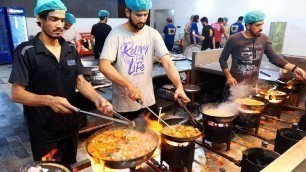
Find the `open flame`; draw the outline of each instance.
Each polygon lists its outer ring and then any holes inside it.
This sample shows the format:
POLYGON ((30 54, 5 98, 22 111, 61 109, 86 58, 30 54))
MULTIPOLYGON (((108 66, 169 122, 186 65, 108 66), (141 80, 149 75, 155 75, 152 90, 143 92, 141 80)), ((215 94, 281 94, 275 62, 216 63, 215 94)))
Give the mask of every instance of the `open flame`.
POLYGON ((128 172, 131 170, 127 169, 111 169, 105 166, 105 165, 103 161, 98 159, 99 158, 90 157, 89 158, 91 162, 92 171, 95 172, 105 172, 103 171, 107 172, 105 171, 110 172, 128 172))
POLYGON ((40 159, 43 161, 60 161, 60 158, 55 154, 59 151, 58 150, 57 148, 54 148, 52 149, 45 155, 40 159))
MULTIPOLYGON (((161 134, 163 127, 163 125, 159 122, 161 121, 153 120, 152 120, 147 117, 144 119, 146 119, 148 123, 148 127, 154 131, 155 132, 156 132, 159 138, 158 145, 155 151, 152 156, 153 158, 157 156, 161 153, 161 134)), ((162 116, 161 114, 160 116, 162 116)))

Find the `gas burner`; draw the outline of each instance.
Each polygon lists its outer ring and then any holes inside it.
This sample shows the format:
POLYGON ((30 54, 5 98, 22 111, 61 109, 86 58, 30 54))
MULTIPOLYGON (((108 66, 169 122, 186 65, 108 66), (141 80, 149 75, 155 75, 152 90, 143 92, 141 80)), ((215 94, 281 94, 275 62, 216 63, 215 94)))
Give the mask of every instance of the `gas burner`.
POLYGON ((270 116, 275 116, 279 119, 281 115, 283 107, 284 101, 276 100, 269 100, 269 104, 267 106, 264 110, 263 113, 265 113, 270 116))
POLYGON ((261 118, 261 114, 255 113, 257 114, 249 113, 240 113, 236 119, 235 121, 235 125, 237 125, 244 128, 255 128, 255 134, 259 133, 258 132, 259 127, 261 118))
POLYGON ((204 120, 203 123, 205 130, 204 129, 205 134, 205 138, 203 138, 203 142, 204 144, 205 140, 215 143, 226 143, 228 151, 230 148, 231 140, 232 128, 233 122, 216 123, 216 122, 204 120))
POLYGON ((216 123, 212 121, 208 121, 208 125, 215 127, 229 127, 229 123, 216 123))
POLYGON ((168 140, 164 138, 162 139, 160 164, 164 164, 162 163, 165 162, 169 165, 169 169, 172 170, 180 168, 185 168, 190 172, 192 171, 192 164, 194 159, 195 149, 195 142, 187 142, 179 143, 168 140))

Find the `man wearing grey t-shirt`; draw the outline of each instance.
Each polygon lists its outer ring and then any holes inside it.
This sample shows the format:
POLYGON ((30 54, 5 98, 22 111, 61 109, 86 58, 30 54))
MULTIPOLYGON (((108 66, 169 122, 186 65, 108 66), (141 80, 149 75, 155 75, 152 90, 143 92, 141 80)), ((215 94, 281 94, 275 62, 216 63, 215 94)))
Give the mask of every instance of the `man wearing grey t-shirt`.
POLYGON ((106 39, 100 58, 99 70, 109 79, 113 82, 113 98, 112 103, 115 111, 130 119, 134 119, 143 113, 147 114, 146 109, 134 100, 141 100, 146 106, 151 107, 155 104, 155 100, 152 81, 153 59, 152 60, 153 55, 159 58, 166 72, 168 77, 172 82, 176 88, 174 95, 175 100, 180 97, 186 103, 190 101, 190 100, 185 93, 177 70, 170 58, 169 53, 160 34, 154 29, 146 25, 145 24, 148 18, 149 10, 152 6, 151 0, 126 0, 126 7, 125 12, 130 21, 113 29, 106 39))
POLYGON ((265 53, 271 63, 281 68, 283 68, 289 71, 292 71, 299 80, 306 80, 306 73, 300 68, 295 65, 290 63, 276 54, 272 47, 272 43, 270 39, 265 34, 261 33, 265 18, 265 14, 259 11, 250 11, 245 15, 244 19, 246 30, 233 35, 229 38, 220 56, 219 61, 221 67, 226 77, 226 87, 224 93, 223 100, 227 100, 226 99, 229 93, 229 86, 233 86, 243 81, 247 84, 255 85, 258 79, 259 75, 259 69, 261 64, 263 53, 265 53), (232 57, 232 63, 230 71, 228 68, 227 61, 231 53, 232 57))
POLYGON ((226 84, 231 86, 243 81, 246 81, 247 83, 254 84, 257 82, 259 74, 259 68, 261 64, 263 53, 265 53, 271 63, 281 68, 283 68, 289 71, 292 71, 299 80, 306 80, 306 73, 300 68, 295 65, 290 63, 276 54, 272 47, 272 42, 265 34, 261 33, 264 22, 265 16, 263 12, 257 11, 250 11, 245 15, 244 19, 246 30, 233 35, 230 37, 219 59, 220 64, 223 71, 227 79, 226 84), (230 54, 232 55, 232 65, 230 71, 228 68, 227 61, 230 54))

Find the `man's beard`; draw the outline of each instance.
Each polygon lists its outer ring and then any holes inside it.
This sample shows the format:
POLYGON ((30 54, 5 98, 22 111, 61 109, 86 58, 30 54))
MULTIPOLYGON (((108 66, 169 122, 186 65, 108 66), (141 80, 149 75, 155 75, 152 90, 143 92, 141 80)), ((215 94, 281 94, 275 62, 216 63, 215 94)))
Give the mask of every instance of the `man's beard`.
POLYGON ((133 28, 138 29, 136 30, 141 30, 145 25, 145 23, 140 22, 137 24, 135 24, 132 20, 130 16, 129 18, 129 22, 133 28), (140 27, 138 26, 139 24, 140 26, 140 27), (140 24, 141 24, 142 25, 140 25, 140 24))
POLYGON ((250 29, 251 34, 255 37, 260 37, 260 35, 262 31, 262 30, 259 31, 257 35, 251 30, 250 29))
MULTIPOLYGON (((44 30, 44 31, 44 32, 49 38, 54 39, 58 39, 62 37, 62 34, 58 36, 53 36, 53 35, 49 33, 50 32, 45 29, 44 30)), ((63 30, 61 29, 57 29, 55 30, 54 31, 54 32, 59 31, 63 32, 63 30)))

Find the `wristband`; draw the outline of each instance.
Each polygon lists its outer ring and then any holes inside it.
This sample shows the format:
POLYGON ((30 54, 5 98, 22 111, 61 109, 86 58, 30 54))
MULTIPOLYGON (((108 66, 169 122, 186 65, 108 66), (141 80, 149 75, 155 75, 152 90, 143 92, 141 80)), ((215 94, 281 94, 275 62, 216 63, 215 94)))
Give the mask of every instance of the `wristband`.
POLYGON ((292 69, 291 71, 294 73, 295 69, 296 71, 297 66, 295 65, 292 69))

